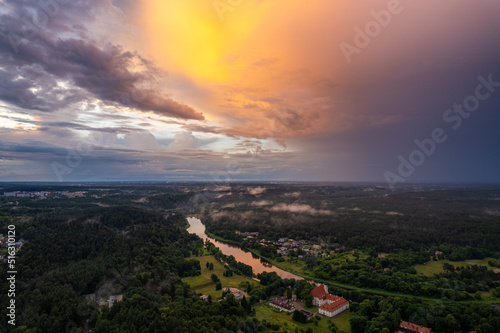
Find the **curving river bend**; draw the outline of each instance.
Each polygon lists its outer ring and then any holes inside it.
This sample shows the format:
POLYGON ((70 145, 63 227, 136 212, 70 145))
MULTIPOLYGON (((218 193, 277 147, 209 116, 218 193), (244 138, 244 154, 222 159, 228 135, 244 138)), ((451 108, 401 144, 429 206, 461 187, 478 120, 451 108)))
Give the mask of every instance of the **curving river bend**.
POLYGON ((204 240, 208 239, 211 242, 221 250, 224 255, 233 255, 237 261, 242 262, 252 267, 255 275, 265 271, 270 272, 275 272, 282 278, 293 278, 297 280, 302 280, 303 278, 278 268, 274 266, 266 260, 262 259, 251 252, 242 250, 239 246, 223 243, 208 236, 205 232, 205 227, 199 218, 192 217, 188 217, 187 220, 190 226, 187 230, 189 232, 197 235, 204 240))

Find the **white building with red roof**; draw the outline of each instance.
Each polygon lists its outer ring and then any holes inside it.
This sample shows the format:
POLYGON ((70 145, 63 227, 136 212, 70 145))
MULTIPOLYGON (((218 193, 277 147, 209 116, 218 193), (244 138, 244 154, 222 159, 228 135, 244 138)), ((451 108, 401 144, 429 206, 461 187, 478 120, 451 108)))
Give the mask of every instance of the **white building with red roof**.
POLYGON ((310 293, 313 297, 313 304, 319 307, 319 313, 328 317, 332 317, 348 309, 349 309, 349 303, 345 298, 334 295, 328 293, 328 289, 327 285, 323 284, 316 287, 310 293))
POLYGON ((431 329, 426 327, 424 327, 419 325, 404 321, 401 321, 400 326, 400 330, 395 333, 431 333, 431 329))

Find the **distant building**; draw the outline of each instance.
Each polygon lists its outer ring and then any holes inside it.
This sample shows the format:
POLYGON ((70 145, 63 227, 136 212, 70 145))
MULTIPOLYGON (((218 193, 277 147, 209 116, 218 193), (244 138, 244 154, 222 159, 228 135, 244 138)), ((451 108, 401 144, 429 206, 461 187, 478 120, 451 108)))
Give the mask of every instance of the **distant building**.
POLYGON ((227 289, 226 287, 224 291, 227 293, 230 293, 234 295, 235 299, 239 300, 243 298, 244 297, 248 298, 250 296, 242 290, 236 288, 228 287, 227 289))
POLYGON ((401 321, 401 322, 399 326, 400 330, 399 330, 395 333, 431 333, 431 329, 426 327, 421 326, 419 325, 404 321, 401 321))
POLYGON ((349 307, 349 302, 345 299, 341 297, 338 297, 338 298, 330 303, 324 304, 323 305, 319 307, 319 313, 329 317, 332 317, 348 309, 349 307))
POLYGON ((84 296, 87 301, 96 301, 101 308, 103 305, 108 304, 109 309, 110 308, 117 302, 121 302, 123 298, 123 295, 110 295, 107 301, 103 298, 97 299, 97 297, 95 293, 91 294, 84 295, 84 296))
POLYGON ((116 302, 118 302, 122 301, 123 297, 123 295, 113 295, 111 296, 110 296, 107 302, 110 309, 114 304, 116 302))
POLYGON ((306 315, 308 321, 313 315, 313 313, 309 311, 303 309, 299 311, 306 315))
POLYGON ((326 284, 322 284, 313 289, 310 294, 313 296, 313 304, 319 307, 319 313, 328 317, 332 317, 348 309, 349 309, 349 303, 345 298, 334 295, 328 293, 328 288, 326 284))
POLYGON ((288 303, 288 299, 287 296, 282 296, 284 297, 279 297, 275 298, 269 302, 269 305, 274 308, 276 308, 282 311, 291 312, 295 309, 293 305, 288 303))

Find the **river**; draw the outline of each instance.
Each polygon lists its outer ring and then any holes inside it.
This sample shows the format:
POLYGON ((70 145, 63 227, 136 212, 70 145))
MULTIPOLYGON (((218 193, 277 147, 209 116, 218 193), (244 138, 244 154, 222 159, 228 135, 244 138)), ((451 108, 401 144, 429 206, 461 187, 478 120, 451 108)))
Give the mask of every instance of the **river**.
POLYGON ((188 217, 187 220, 190 226, 187 230, 189 232, 197 235, 204 240, 208 239, 226 255, 233 255, 237 261, 242 262, 252 267, 254 275, 265 271, 270 272, 275 272, 282 278, 286 278, 290 279, 293 278, 297 280, 302 280, 303 278, 283 270, 272 265, 272 264, 265 260, 248 251, 244 251, 238 246, 233 245, 221 242, 210 237, 205 232, 205 227, 199 218, 192 217, 188 217))

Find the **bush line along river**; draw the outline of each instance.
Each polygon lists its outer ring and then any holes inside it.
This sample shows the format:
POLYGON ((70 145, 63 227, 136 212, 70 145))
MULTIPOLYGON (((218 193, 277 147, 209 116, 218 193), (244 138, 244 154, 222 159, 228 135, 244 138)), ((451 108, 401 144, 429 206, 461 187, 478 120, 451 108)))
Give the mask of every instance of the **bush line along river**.
POLYGON ((272 265, 272 264, 265 260, 248 251, 244 251, 238 246, 221 242, 208 236, 205 231, 205 227, 199 218, 193 217, 188 217, 187 220, 190 226, 187 230, 189 232, 197 235, 205 241, 207 239, 220 249, 222 253, 228 256, 230 255, 234 256, 236 260, 252 267, 254 275, 265 271, 270 272, 275 272, 282 278, 301 280, 304 278, 283 270, 272 265))

